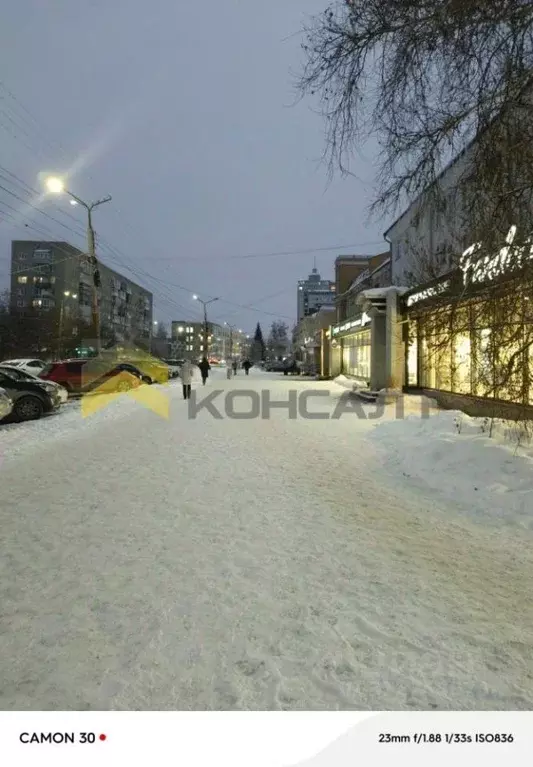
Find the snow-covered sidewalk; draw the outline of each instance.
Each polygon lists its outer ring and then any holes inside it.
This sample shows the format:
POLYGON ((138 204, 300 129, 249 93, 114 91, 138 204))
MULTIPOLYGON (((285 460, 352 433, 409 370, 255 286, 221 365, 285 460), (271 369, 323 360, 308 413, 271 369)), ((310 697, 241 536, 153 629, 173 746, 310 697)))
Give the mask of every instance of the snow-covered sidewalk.
MULTIPOLYGON (((166 421, 125 398, 88 420, 66 411, 59 419, 0 432, 5 461, 0 470, 0 522, 3 535, 1 564, 0 707, 8 709, 532 709, 533 679, 531 668, 533 548, 531 530, 471 520, 463 505, 387 466, 387 426, 347 413, 337 420, 289 420, 286 409, 275 409, 264 420, 216 419, 205 410, 189 420, 179 386, 169 387, 171 418, 166 421), (46 423, 57 433, 46 439, 46 423)), ((332 410, 340 396, 329 383, 311 383, 258 373, 228 381, 215 375, 206 390, 269 389, 273 401, 286 400, 290 389, 323 391, 309 410, 332 410)))

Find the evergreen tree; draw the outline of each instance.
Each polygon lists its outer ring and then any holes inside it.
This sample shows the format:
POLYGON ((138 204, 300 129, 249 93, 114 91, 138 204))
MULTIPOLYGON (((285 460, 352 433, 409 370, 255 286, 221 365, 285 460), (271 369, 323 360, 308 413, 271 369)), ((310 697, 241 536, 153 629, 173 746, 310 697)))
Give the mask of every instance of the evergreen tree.
POLYGON ((261 328, 259 321, 257 324, 253 342, 251 348, 251 360, 254 362, 264 361, 265 357, 265 345, 261 328))

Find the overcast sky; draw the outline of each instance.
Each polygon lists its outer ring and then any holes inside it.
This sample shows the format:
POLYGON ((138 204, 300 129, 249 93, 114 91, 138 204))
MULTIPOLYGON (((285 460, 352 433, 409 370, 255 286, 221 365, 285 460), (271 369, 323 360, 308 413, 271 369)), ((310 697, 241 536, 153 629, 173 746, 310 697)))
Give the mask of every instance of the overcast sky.
POLYGON ((83 211, 69 207, 67 200, 29 196, 21 181, 39 192, 42 174, 49 171, 67 173, 71 190, 88 201, 111 193, 113 201, 96 211, 94 224, 100 239, 98 256, 153 291, 156 320, 194 319, 199 310, 190 293, 224 298, 212 307, 212 320, 233 322, 252 333, 258 320, 266 331, 275 317, 293 324, 296 310, 296 283, 312 270, 314 254, 266 255, 281 252, 331 248, 316 254, 317 265, 324 278, 333 278, 333 259, 341 253, 376 253, 383 250, 382 233, 390 222, 367 223, 367 208, 373 184, 372 146, 351 166, 359 180, 338 178, 330 184, 320 159, 324 146, 324 125, 312 102, 295 104, 294 77, 302 63, 300 30, 307 15, 324 10, 328 0, 204 0, 200 3, 165 0, 5 0, 0 31, 0 187, 0 222, 0 285, 8 285, 10 239, 64 239, 84 248, 83 211), (21 203, 16 194, 57 221, 21 203))

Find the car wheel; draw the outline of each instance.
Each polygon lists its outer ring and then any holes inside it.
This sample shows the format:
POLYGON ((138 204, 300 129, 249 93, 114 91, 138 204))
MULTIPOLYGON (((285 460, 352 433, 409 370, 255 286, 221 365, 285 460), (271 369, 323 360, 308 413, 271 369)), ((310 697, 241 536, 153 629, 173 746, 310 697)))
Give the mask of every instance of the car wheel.
POLYGON ((141 379, 143 383, 148 385, 152 385, 153 382, 151 378, 147 376, 142 376, 142 379, 141 379))
POLYGON ((18 420, 23 421, 35 420, 40 418, 44 411, 44 407, 41 401, 37 397, 29 396, 25 396, 16 401, 14 408, 14 413, 18 420))

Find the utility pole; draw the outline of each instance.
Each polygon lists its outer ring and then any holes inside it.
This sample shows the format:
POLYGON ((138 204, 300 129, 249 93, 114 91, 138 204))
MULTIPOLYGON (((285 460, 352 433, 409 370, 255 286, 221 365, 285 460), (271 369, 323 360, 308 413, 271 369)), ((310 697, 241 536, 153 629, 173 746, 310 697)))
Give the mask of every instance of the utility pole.
POLYGON ((97 355, 101 354, 100 322, 99 289, 101 284, 95 245, 95 234, 92 223, 92 211, 97 207, 112 200, 111 195, 91 203, 87 203, 67 189, 66 189, 62 179, 55 177, 47 178, 46 185, 49 191, 55 194, 66 193, 71 199, 72 204, 80 204, 87 210, 87 236, 88 256, 92 267, 93 275, 92 298, 92 314, 97 355))
POLYGON ((70 291, 64 291, 63 294, 60 307, 59 327, 58 338, 58 360, 61 360, 62 356, 63 329, 64 325, 64 315, 65 299, 70 297, 73 299, 77 299, 77 294, 73 294, 71 295, 70 291))
POLYGON ((202 300, 199 296, 195 294, 192 299, 199 301, 203 306, 204 322, 203 345, 203 356, 208 357, 209 335, 209 330, 207 314, 207 305, 215 301, 219 300, 218 297, 213 298, 207 301, 202 300))
POLYGON ((209 341, 208 340, 209 331, 207 317, 207 310, 205 302, 203 307, 204 313, 204 331, 203 348, 204 352, 203 356, 208 357, 208 345, 209 341))
POLYGON ((101 338, 99 298, 100 276, 96 257, 95 240, 95 235, 92 223, 92 206, 87 206, 88 221, 87 222, 88 255, 93 274, 92 295, 92 316, 95 338, 97 356, 100 356, 101 350, 101 338))
POLYGON ((230 349, 229 353, 229 357, 226 362, 227 366, 227 379, 231 378, 232 373, 233 355, 233 332, 236 326, 226 322, 224 324, 230 329, 229 344, 230 349))

